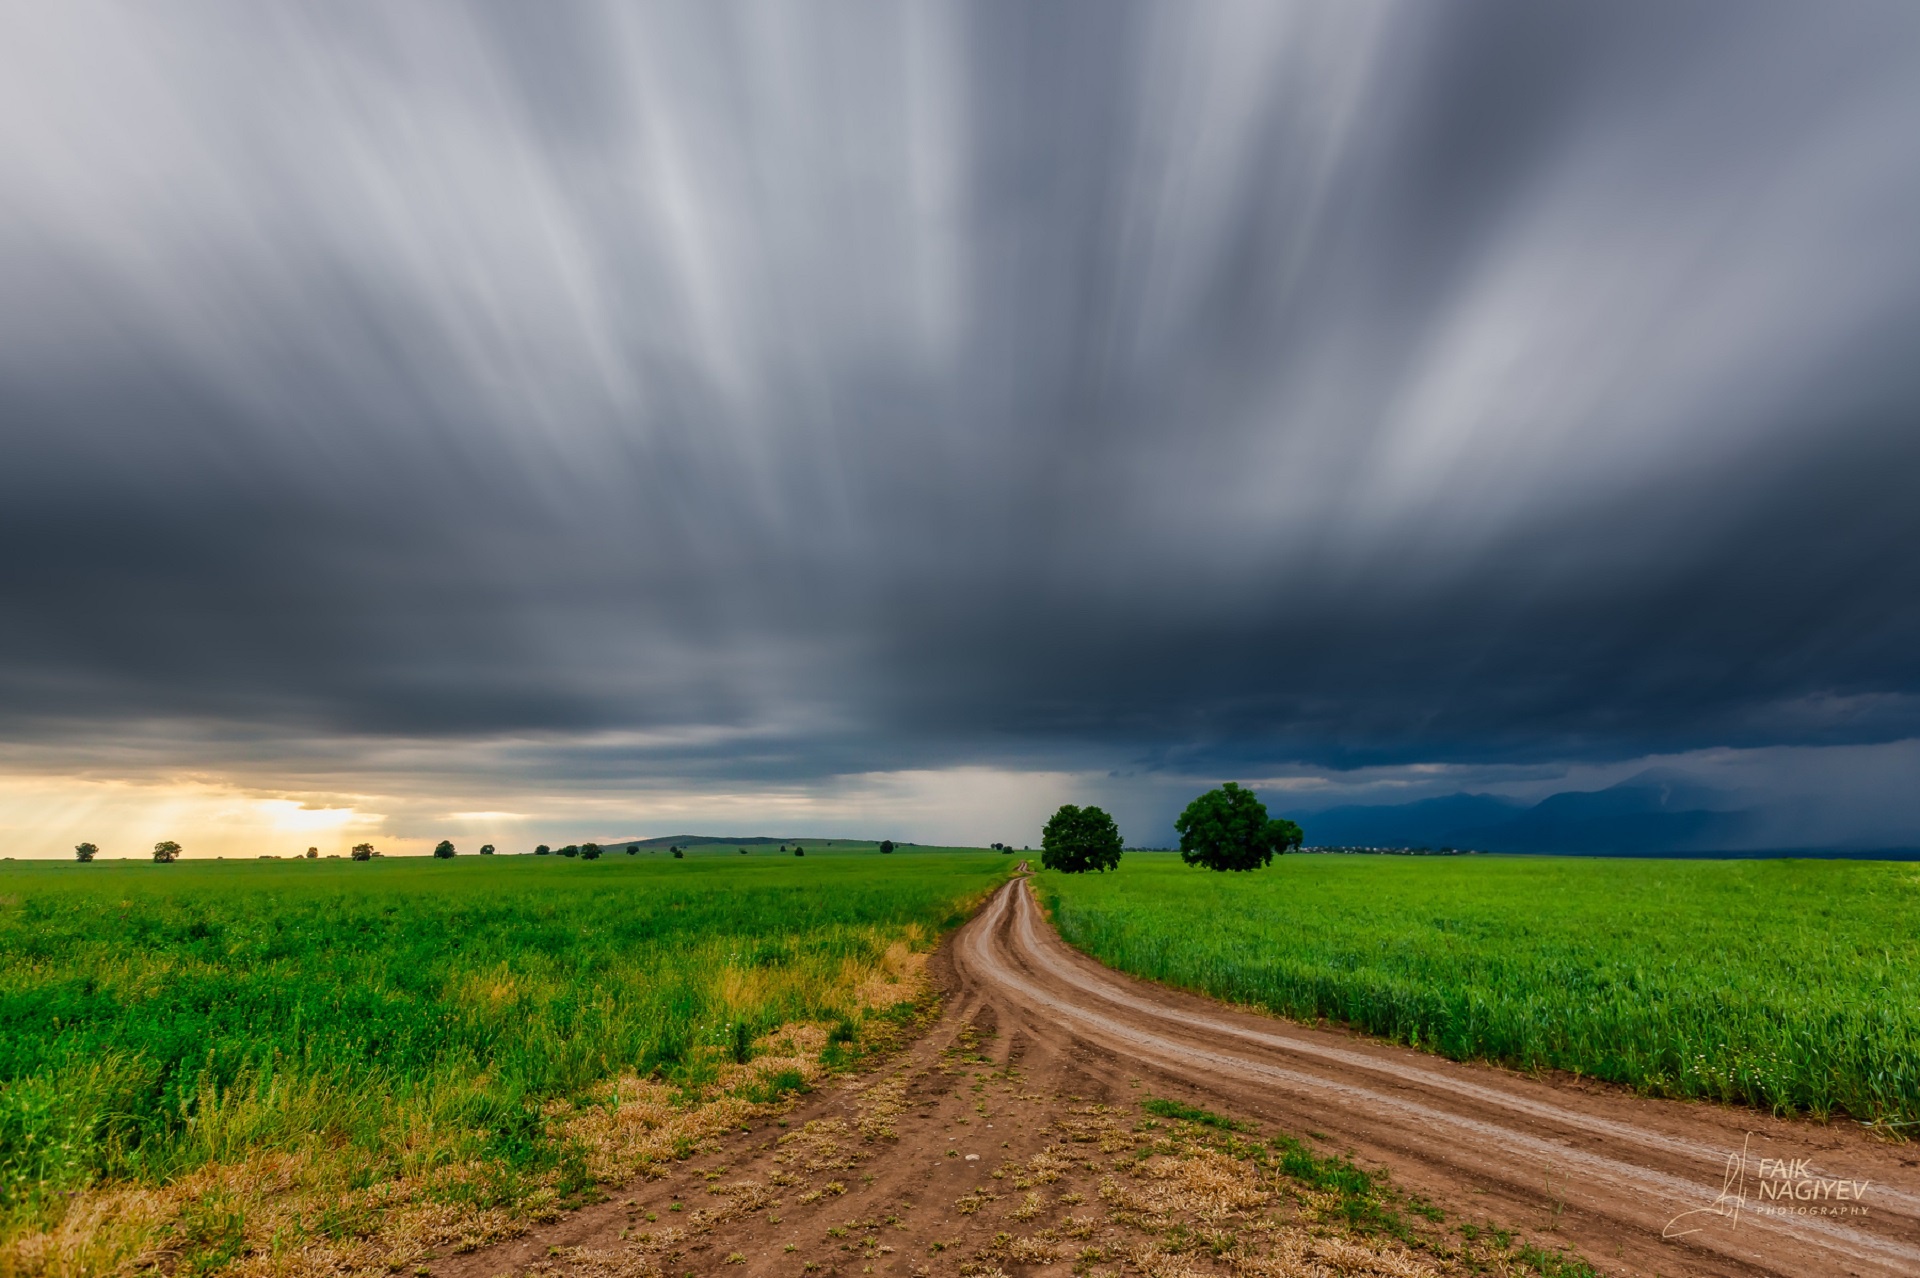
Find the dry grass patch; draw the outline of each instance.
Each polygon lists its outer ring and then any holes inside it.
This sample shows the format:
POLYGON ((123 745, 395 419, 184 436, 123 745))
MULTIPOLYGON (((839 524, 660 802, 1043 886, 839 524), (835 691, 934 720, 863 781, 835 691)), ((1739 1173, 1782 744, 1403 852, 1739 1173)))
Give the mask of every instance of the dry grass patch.
POLYGON ((977 1189, 956 1200, 954 1206, 961 1215, 972 1215, 988 1204, 996 1200, 1000 1195, 984 1190, 977 1189))
POLYGON ((1043 1185, 1056 1183, 1075 1166, 1074 1160, 1060 1146, 1050 1146, 1022 1162, 1010 1162, 1003 1167, 1015 1189, 1027 1189, 1036 1184, 1043 1185))
POLYGON ((905 1099, 907 1080, 904 1074, 897 1073, 892 1076, 869 1085, 861 1096, 854 1126, 866 1140, 898 1140, 896 1122, 906 1109, 905 1099))
POLYGON ((849 1169, 855 1165, 861 1155, 847 1147, 852 1130, 844 1121, 836 1119, 809 1120, 802 1128, 782 1135, 777 1143, 779 1151, 774 1161, 785 1168, 799 1172, 814 1172, 849 1169))

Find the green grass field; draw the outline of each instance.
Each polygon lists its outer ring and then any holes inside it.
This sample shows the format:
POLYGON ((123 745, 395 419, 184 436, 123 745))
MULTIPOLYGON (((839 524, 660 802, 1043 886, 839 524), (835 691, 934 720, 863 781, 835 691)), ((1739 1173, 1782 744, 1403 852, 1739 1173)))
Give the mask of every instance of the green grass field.
MULTIPOLYGON (((727 848, 578 860, 524 857, 351 860, 0 865, 0 1237, 13 1272, 90 1272, 162 1252, 176 1271, 208 1272, 262 1251, 365 1239, 401 1204, 474 1217, 580 1192, 593 1160, 566 1120, 606 1101, 611 1079, 667 1080, 682 1104, 705 1098, 727 1065, 753 1057, 756 1039, 785 1024, 835 1025, 825 1053, 856 1051, 862 1017, 883 1013, 908 964, 1012 868, 996 853, 810 851, 805 859, 727 848), (134 1201, 143 1187, 172 1194, 167 1202, 134 1201)), ((802 1077, 791 1070, 759 1086, 792 1086, 802 1077)))
POLYGON ((1325 1018, 1447 1055, 1572 1071, 1664 1095, 1713 1099, 1892 1123, 1920 1120, 1920 865, 1878 862, 1601 860, 1582 858, 1287 856, 1250 875, 1219 874, 1184 866, 1175 855, 1130 853, 1115 875, 1040 875, 1039 889, 1065 939, 1103 962, 1139 975, 1302 1019, 1325 1018))

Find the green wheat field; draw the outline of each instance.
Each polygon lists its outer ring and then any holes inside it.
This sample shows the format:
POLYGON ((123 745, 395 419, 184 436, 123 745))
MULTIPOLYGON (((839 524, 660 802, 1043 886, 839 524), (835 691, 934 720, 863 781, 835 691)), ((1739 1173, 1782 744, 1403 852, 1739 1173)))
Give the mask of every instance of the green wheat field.
POLYGON ((724 1123, 858 1051, 868 1032, 908 1013, 923 994, 916 964, 1012 867, 1000 854, 904 850, 883 858, 869 848, 837 854, 813 847, 805 858, 721 848, 576 860, 525 857, 351 860, 0 865, 0 1254, 10 1272, 83 1273, 161 1261, 177 1272, 212 1272, 242 1257, 331 1248, 347 1267, 391 1265, 430 1246, 485 1238, 507 1219, 549 1212, 592 1185, 698 1138, 703 1112, 724 1123))
POLYGON ((1444 1055, 1571 1071, 1667 1096, 1699 1097, 1894 1125, 1920 1120, 1920 864, 1876 862, 1289 855, 1250 875, 1218 874, 1187 867, 1171 854, 1130 853, 1116 874, 1039 877, 1039 890, 1064 938, 1098 960, 1134 974, 1300 1019, 1324 1018, 1444 1055))

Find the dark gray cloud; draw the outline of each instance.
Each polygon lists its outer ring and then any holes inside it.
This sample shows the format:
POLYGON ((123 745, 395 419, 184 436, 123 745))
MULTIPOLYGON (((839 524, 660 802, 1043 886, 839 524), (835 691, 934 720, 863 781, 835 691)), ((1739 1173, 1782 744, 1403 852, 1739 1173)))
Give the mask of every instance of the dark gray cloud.
POLYGON ((664 775, 796 786, 843 774, 965 765, 1250 775, 1279 768, 1608 761, 1704 749, 1885 742, 1920 736, 1920 149, 1920 12, 1902 5, 698 5, 18 8, 0 32, 0 734, 21 747, 171 740, 189 761, 301 756, 315 769, 369 741, 527 740, 529 773, 605 784, 664 775))

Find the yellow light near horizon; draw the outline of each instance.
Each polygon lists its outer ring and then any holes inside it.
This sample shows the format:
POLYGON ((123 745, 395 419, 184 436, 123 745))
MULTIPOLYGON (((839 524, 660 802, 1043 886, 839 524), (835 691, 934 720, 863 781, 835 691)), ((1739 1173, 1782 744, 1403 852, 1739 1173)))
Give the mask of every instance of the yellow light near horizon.
POLYGON ((0 775, 0 843, 8 856, 70 859, 74 843, 95 842, 105 858, 150 856, 153 844, 169 838, 182 844, 188 857, 255 857, 263 854, 300 855, 312 841, 331 835, 344 842, 350 830, 379 828, 385 817, 354 808, 280 797, 262 798, 231 785, 197 778, 142 782, 69 777, 0 775))
POLYGON ((288 799, 252 800, 250 805, 256 814, 270 824, 271 828, 279 832, 308 833, 340 830, 363 821, 356 809, 349 807, 344 808, 312 807, 288 799))

